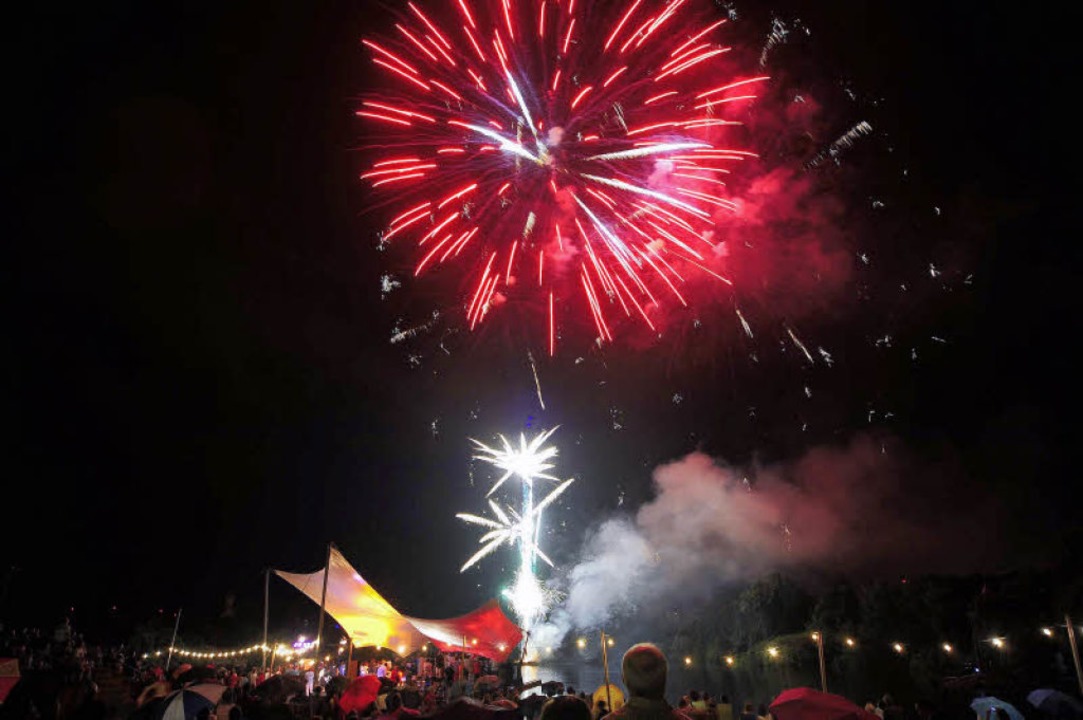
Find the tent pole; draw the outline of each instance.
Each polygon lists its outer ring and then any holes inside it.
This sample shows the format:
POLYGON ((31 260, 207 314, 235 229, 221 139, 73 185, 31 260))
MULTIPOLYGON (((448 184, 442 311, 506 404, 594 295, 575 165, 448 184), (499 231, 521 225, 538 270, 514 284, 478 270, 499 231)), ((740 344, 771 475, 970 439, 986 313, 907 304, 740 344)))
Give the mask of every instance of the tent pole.
POLYGON ((606 637, 605 631, 601 630, 601 644, 602 656, 607 703, 607 712, 612 713, 613 709, 611 697, 610 682, 608 666, 608 659, 606 637))
POLYGON ((178 611, 167 658, 167 661, 165 667, 165 671, 168 672, 169 667, 174 650, 182 609, 183 608, 179 608, 178 611))
POLYGON ((353 648, 352 637, 348 637, 348 653, 346 669, 346 676, 352 680, 350 671, 350 667, 352 663, 352 654, 353 648))
POLYGON ((264 604, 264 613, 263 636, 261 650, 262 654, 261 671, 265 671, 267 664, 267 649, 268 633, 269 611, 269 590, 270 568, 266 568, 265 573, 264 604))
POLYGON ((320 654, 322 650, 322 634, 324 622, 325 607, 330 565, 331 553, 334 546, 333 543, 328 543, 324 574, 321 597, 320 609, 316 642, 316 659, 318 664, 320 654))
POLYGON ((816 638, 818 651, 820 675, 821 679, 821 688, 822 692, 827 693, 827 683, 823 636, 823 632, 816 632, 816 638))
POLYGON ((1066 613, 1065 617, 1068 637, 1072 653, 1077 679, 1081 694, 1083 694, 1083 665, 1081 665, 1079 650, 1075 634, 1075 629, 1070 614, 1066 613))

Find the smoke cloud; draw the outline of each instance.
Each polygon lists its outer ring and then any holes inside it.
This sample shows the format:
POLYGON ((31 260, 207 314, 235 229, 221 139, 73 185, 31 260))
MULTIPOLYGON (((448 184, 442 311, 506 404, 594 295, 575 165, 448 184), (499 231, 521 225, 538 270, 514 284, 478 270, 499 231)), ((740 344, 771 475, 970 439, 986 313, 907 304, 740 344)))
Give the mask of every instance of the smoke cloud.
POLYGON ((994 551, 989 536, 975 542, 976 528, 992 525, 998 514, 990 502, 977 502, 978 494, 956 478, 962 475, 949 466, 934 466, 911 459, 894 439, 861 435, 842 447, 816 447, 794 462, 739 469, 697 452, 656 468, 653 474, 656 496, 633 515, 607 519, 588 534, 576 563, 561 580, 567 597, 536 636, 541 645, 556 645, 570 630, 596 627, 613 618, 633 613, 650 613, 679 597, 683 601, 707 596, 726 584, 754 579, 772 571, 873 576, 905 572, 939 572, 973 570, 983 563, 983 553, 994 551), (960 497, 969 498, 961 508, 960 497))

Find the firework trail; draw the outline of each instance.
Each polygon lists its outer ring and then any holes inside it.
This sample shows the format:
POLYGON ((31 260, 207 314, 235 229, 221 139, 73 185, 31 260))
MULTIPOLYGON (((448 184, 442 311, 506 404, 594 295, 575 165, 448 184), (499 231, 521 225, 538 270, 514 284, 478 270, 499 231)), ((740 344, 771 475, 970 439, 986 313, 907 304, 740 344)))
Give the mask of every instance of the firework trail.
POLYGON ((522 504, 519 512, 501 506, 492 500, 487 501, 494 518, 460 512, 457 517, 467 523, 480 526, 487 530, 478 541, 483 546, 461 567, 463 572, 505 544, 519 546, 520 563, 512 588, 505 591, 522 623, 527 627, 545 610, 546 594, 535 575, 536 559, 540 558, 552 567, 552 562, 540 549, 538 542, 542 525, 542 514, 572 483, 573 479, 561 481, 547 472, 555 467, 551 461, 557 454, 557 447, 544 445, 557 427, 540 433, 529 441, 521 434, 518 448, 500 435, 501 447, 495 448, 474 440, 479 453, 474 458, 487 462, 503 472, 486 494, 489 498, 510 478, 515 477, 522 485, 522 504), (534 483, 542 480, 558 484, 541 502, 535 502, 534 483))
POLYGON ((813 159, 806 163, 805 168, 810 169, 817 167, 829 158, 836 160, 846 150, 852 148, 857 140, 864 136, 871 134, 873 130, 872 126, 866 121, 860 121, 836 140, 827 148, 816 155, 813 159))
POLYGON ((664 303, 687 305, 691 276, 729 284, 713 232, 717 220, 738 207, 727 195, 725 177, 735 165, 757 157, 739 146, 730 114, 748 105, 768 77, 731 77, 723 62, 731 48, 722 44, 726 19, 696 20, 695 0, 611 2, 564 0, 458 0, 440 3, 407 2, 388 36, 362 39, 384 89, 364 99, 356 114, 365 121, 377 152, 361 178, 399 207, 380 239, 416 245, 415 276, 448 271, 464 278, 460 302, 471 330, 510 300, 539 317, 550 356, 556 351, 557 328, 583 320, 592 323, 599 342, 612 341, 619 322, 640 322, 655 332, 658 308, 664 303))

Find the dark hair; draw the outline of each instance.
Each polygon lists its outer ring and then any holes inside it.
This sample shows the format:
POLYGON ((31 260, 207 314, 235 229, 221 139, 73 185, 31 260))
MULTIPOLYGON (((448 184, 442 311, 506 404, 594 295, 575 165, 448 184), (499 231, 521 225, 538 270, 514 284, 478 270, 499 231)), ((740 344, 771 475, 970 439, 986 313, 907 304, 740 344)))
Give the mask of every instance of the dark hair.
POLYGON ((757 712, 759 716, 763 717, 768 714, 768 709, 766 704, 761 703, 758 708, 757 712))
POLYGON ((697 701, 700 699, 700 695, 698 691, 693 689, 689 691, 689 697, 691 701, 697 701))
POLYGON ((555 698, 546 702, 541 711, 540 720, 591 720, 590 708, 578 697, 568 695, 555 698))
POLYGON ((728 704, 730 702, 727 694, 722 694, 720 702, 724 704, 728 704))
POLYGON ((633 645, 625 654, 622 661, 622 676, 630 695, 643 697, 649 699, 663 699, 668 671, 668 665, 664 653, 656 646, 646 643, 633 645))

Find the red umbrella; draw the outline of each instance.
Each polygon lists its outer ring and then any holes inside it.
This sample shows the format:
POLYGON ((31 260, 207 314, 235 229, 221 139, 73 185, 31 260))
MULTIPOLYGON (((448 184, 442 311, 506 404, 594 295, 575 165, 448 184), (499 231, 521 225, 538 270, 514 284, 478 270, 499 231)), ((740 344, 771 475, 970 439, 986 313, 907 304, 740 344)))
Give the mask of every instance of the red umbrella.
POLYGON ((376 700, 382 685, 379 677, 372 675, 368 675, 355 679, 346 689, 340 697, 338 705, 345 714, 355 710, 361 712, 376 700))
POLYGON ((852 702, 840 696, 807 688, 794 688, 783 691, 770 706, 771 713, 778 720, 878 720, 877 716, 866 711, 852 702))

